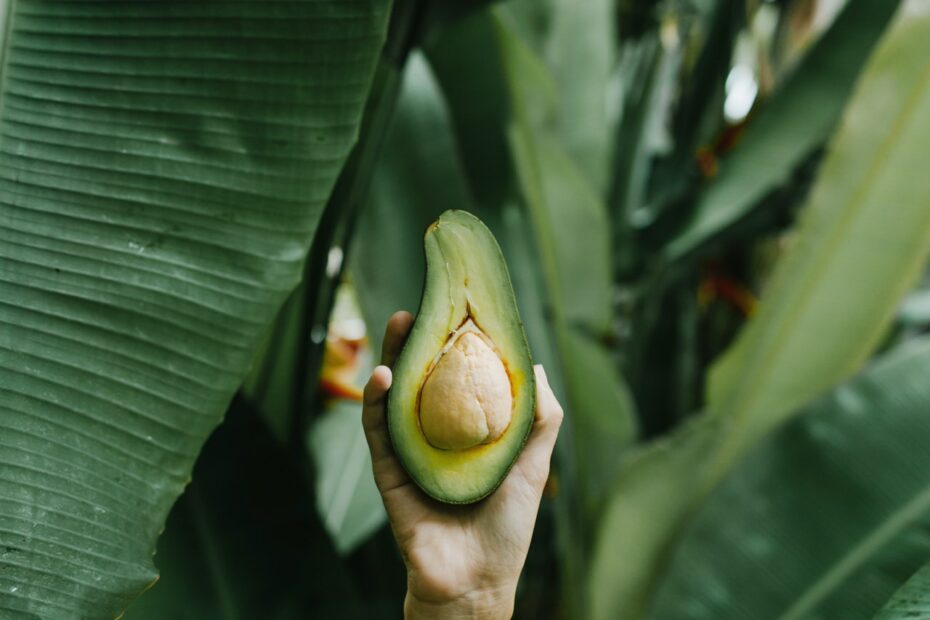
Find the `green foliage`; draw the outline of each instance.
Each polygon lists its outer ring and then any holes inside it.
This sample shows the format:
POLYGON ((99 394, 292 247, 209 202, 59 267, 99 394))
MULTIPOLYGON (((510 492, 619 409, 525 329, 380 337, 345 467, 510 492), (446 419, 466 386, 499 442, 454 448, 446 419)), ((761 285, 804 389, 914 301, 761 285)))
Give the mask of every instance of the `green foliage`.
POLYGON ((930 246, 930 212, 926 209, 924 185, 909 169, 925 149, 924 137, 930 134, 930 83, 925 62, 930 52, 930 18, 902 19, 897 21, 868 63, 835 135, 803 213, 793 245, 780 262, 767 287, 765 304, 724 358, 711 371, 708 388, 708 404, 716 414, 732 418, 723 464, 809 399, 856 371, 879 343, 902 297, 914 284, 925 265, 930 246), (883 127, 877 127, 874 118, 884 118, 883 127))
MULTIPOLYGON (((898 307, 926 266, 930 231, 924 170, 930 131, 930 15, 926 0, 847 2, 816 37, 802 3, 729 0, 444 1, 96 2, 7 0, 0 4, 0 489, 0 617, 114 617, 156 577, 151 556, 157 536, 160 580, 127 611, 126 618, 397 617, 406 581, 370 473, 356 401, 328 399, 317 381, 338 285, 355 291, 369 334, 357 361, 361 380, 391 312, 416 309, 423 278, 422 233, 446 208, 465 209, 485 220, 503 248, 535 362, 543 363, 566 412, 551 483, 517 601, 517 618, 869 618, 929 555, 926 461, 930 316, 926 280, 898 307), (723 117, 724 102, 748 72, 759 95, 746 119, 735 124, 723 117), (165 523, 169 509, 190 479, 193 462, 238 387, 242 389, 193 472, 194 480, 165 523)), ((925 569, 878 616, 892 619, 922 613, 925 569)))
POLYGON ((543 53, 560 93, 560 97, 556 117, 556 132, 567 153, 583 173, 593 189, 599 194, 603 194, 610 175, 608 168, 611 137, 608 103, 608 91, 616 53, 613 18, 614 4, 609 0, 590 0, 580 4, 571 0, 557 0, 552 3, 549 31, 543 53))
POLYGON ((677 432, 670 450, 664 440, 646 449, 621 476, 605 512, 592 569, 590 593, 596 618, 639 617, 660 575, 674 539, 704 496, 762 436, 793 414, 799 406, 857 370, 879 342, 903 294, 912 286, 930 251, 930 214, 926 211, 922 183, 909 171, 930 129, 925 59, 930 53, 930 17, 907 18, 906 13, 900 17, 868 65, 831 147, 792 244, 771 278, 761 310, 745 328, 735 344, 711 372, 707 393, 708 414, 677 432), (891 131, 877 128, 872 120, 878 115, 889 120, 891 131), (659 494, 652 486, 659 482, 668 490, 659 494), (889 201, 896 216, 888 218, 889 201), (894 84, 893 97, 884 89, 894 84), (649 521, 634 527, 630 522, 649 521), (640 560, 629 565, 630 556, 640 560))
POLYGON ((0 219, 3 223, 0 247, 0 348, 0 494, 1 604, 7 617, 113 617, 156 578, 151 555, 168 512, 189 479, 194 460, 240 384, 262 332, 300 276, 302 264, 324 204, 353 143, 388 17, 387 2, 200 3, 13 2, 6 17, 0 89, 0 219))
POLYGON ((930 556, 930 477, 925 446, 930 439, 926 415, 930 402, 930 340, 925 337, 886 354, 858 377, 805 408, 797 418, 762 442, 705 503, 682 536, 652 606, 649 618, 741 618, 757 620, 818 617, 871 618, 898 585, 930 556))
POLYGON ((832 26, 807 54, 799 66, 751 121, 737 149, 721 161, 719 173, 700 195, 697 204, 684 229, 666 246, 665 253, 671 260, 676 260, 718 237, 762 208, 771 208, 773 202, 762 200, 775 191, 789 186, 793 174, 828 138, 841 113, 859 74, 859 70, 896 9, 898 2, 892 1, 849 2, 832 26))

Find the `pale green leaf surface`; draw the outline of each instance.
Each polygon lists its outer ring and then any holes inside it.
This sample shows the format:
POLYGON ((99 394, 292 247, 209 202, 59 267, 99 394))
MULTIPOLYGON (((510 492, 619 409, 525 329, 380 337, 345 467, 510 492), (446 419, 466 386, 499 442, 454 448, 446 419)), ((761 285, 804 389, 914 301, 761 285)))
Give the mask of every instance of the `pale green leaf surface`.
POLYGON ((641 618, 647 607, 663 560, 673 547, 673 536, 681 526, 687 509, 692 504, 696 489, 702 482, 702 462, 715 444, 720 422, 706 415, 690 421, 672 435, 637 448, 624 462, 601 515, 587 581, 587 593, 592 619, 611 620, 617 618, 641 618))
POLYGON ((700 195, 691 221, 666 248, 665 253, 672 259, 678 259, 691 252, 749 214, 768 194, 789 182, 796 168, 827 140, 843 109, 862 67, 893 14, 898 2, 894 0, 865 0, 848 3, 835 22, 808 53, 800 66, 751 120, 744 135, 731 153, 720 161, 720 171, 700 195))
POLYGON ((387 521, 380 495, 371 472, 371 460, 361 423, 361 403, 342 400, 335 403, 321 416, 316 420, 310 432, 310 445, 314 459, 317 482, 317 510, 339 553, 347 554, 387 521))
POLYGON ((916 620, 930 618, 930 563, 920 569, 908 582, 897 591, 885 607, 875 616, 875 620, 916 620))
POLYGON ((523 170, 521 184, 535 178, 540 186, 527 194, 539 199, 540 212, 531 211, 531 215, 540 220, 537 226, 547 227, 546 235, 552 243, 551 250, 555 271, 553 295, 558 295, 563 319, 568 323, 582 326, 597 333, 609 331, 612 313, 609 227, 604 206, 576 167, 555 141, 544 136, 514 138, 514 140, 528 140, 527 149, 533 149, 531 154, 521 146, 514 149, 518 170, 523 170), (525 172, 525 167, 536 165, 536 177, 525 172))
POLYGON ((6 618, 111 618, 156 577, 151 555, 169 509, 188 480, 193 461, 242 378, 257 340, 300 274, 302 260, 332 184, 355 138, 375 59, 385 34, 387 1, 352 2, 11 2, 4 42, 0 97, 0 502, 0 612, 6 618))
POLYGON ((607 187, 610 141, 613 131, 609 126, 607 111, 607 90, 615 56, 615 8, 613 0, 590 0, 580 3, 570 0, 555 0, 551 10, 551 22, 545 49, 545 60, 559 89, 560 97, 556 120, 556 125, 560 143, 599 196, 603 196, 607 187))
POLYGON ((868 64, 831 147, 801 221, 794 245, 777 267, 760 309, 712 375, 708 397, 712 415, 721 422, 721 441, 708 441, 703 433, 684 428, 676 439, 693 458, 679 466, 680 455, 666 463, 661 448, 644 448, 648 465, 621 474, 600 527, 590 582, 595 618, 637 618, 661 574, 669 548, 698 503, 750 446, 804 403, 857 370, 877 344, 903 295, 916 278, 930 248, 930 219, 921 167, 930 126, 930 22, 926 13, 899 19, 868 64), (652 476, 675 479, 681 471, 688 482, 680 495, 658 504, 643 491, 652 476), (623 527, 643 520, 650 523, 640 536, 630 536, 623 527), (629 557, 640 558, 633 569, 626 562, 629 557), (694 484, 694 471, 700 471, 700 484, 694 484))
POLYGON ((869 619, 879 609, 902 580, 925 561, 930 551, 926 534, 914 537, 930 525, 930 424, 926 423, 930 404, 930 340, 925 338, 894 350, 855 379, 815 402, 797 419, 761 443, 709 499, 691 523, 675 553, 651 611, 650 618, 785 620, 816 618, 869 619))
POLYGON ((557 322, 582 323, 596 331, 608 329, 611 315, 610 233, 605 205, 561 145, 545 129, 558 101, 556 86, 546 68, 527 46, 498 19, 496 23, 501 66, 506 75, 512 109, 507 134, 520 189, 530 214, 530 220, 542 263, 541 267, 557 322))
POLYGON ((580 413, 574 417, 575 433, 580 439, 577 452, 578 464, 578 484, 582 487, 592 516, 607 495, 619 469, 624 448, 630 445, 637 433, 635 404, 626 383, 618 372, 616 363, 604 345, 587 334, 570 328, 565 335, 563 355, 564 382, 571 390, 571 406, 580 413))
MULTIPOLYGON (((529 225, 525 211, 514 204, 504 206, 502 216, 500 241, 504 255, 507 260, 520 314, 531 350, 533 361, 549 369, 558 368, 557 360, 549 320, 546 315, 545 294, 532 237, 528 232, 529 225)), ((554 373, 547 377, 554 392, 560 398, 564 398, 565 393, 564 380, 561 374, 554 373)))

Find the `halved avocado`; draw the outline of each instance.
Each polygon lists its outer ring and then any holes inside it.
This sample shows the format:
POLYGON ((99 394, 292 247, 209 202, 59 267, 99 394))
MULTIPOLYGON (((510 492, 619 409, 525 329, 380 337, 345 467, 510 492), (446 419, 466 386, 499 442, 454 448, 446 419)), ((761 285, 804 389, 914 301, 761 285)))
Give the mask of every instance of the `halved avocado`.
POLYGON ((393 370, 393 382, 388 398, 388 428, 396 454, 409 475, 424 492, 441 502, 461 504, 475 502, 489 495, 501 484, 526 442, 535 414, 535 383, 531 359, 504 258, 494 236, 478 218, 462 210, 444 212, 426 231, 424 240, 427 268, 425 284, 417 318, 393 370))

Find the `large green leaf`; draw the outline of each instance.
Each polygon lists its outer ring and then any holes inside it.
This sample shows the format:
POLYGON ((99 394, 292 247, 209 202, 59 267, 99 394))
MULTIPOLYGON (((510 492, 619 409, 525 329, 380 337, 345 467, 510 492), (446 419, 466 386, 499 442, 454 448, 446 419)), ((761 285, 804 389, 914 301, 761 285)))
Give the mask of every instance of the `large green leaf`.
POLYGON ((10 2, 3 45, 0 122, 0 427, 0 587, 4 617, 112 617, 157 577, 150 556, 169 509, 188 480, 195 456, 241 380, 261 333, 297 280, 323 204, 353 142, 387 19, 388 2, 186 2, 10 2))
POLYGON ((930 563, 920 569, 908 582, 897 591, 888 603, 875 618, 875 620, 911 620, 930 617, 930 563))
POLYGON ((621 457, 636 435, 636 411, 632 396, 617 368, 616 362, 603 344, 589 334, 570 327, 564 332, 561 352, 564 381, 570 392, 571 406, 578 414, 574 417, 578 467, 576 484, 581 490, 591 518, 605 500, 621 464, 621 457))
POLYGON ((529 208, 531 231, 535 236, 540 253, 541 265, 555 322, 565 325, 577 325, 599 334, 605 333, 611 328, 612 308, 610 269, 610 232, 603 203, 598 200, 568 157, 551 138, 535 134, 531 128, 518 123, 511 128, 510 137, 520 185, 529 208))
POLYGON ((506 138, 506 123, 508 119, 509 98, 504 74, 500 67, 500 57, 496 41, 496 24, 487 11, 483 11, 455 25, 440 39, 425 50, 447 103, 463 168, 476 203, 490 207, 498 207, 512 198, 513 183, 512 166, 506 138))
POLYGON ((702 462, 716 444, 720 424, 715 418, 701 416, 687 422, 672 434, 644 445, 628 456, 624 462, 600 518, 587 584, 591 617, 597 620, 619 618, 635 619, 642 617, 678 531, 695 501, 696 489, 702 485, 702 462))
POLYGON ((551 10, 551 22, 545 48, 544 58, 560 91, 560 102, 556 117, 556 127, 561 144, 599 196, 604 196, 607 185, 610 139, 613 133, 608 123, 607 92, 615 59, 614 0, 591 0, 581 3, 570 0, 554 0, 551 10))
POLYGON ((878 343, 901 297, 915 280, 930 250, 930 210, 926 209, 926 191, 919 171, 930 130, 930 72, 925 59, 930 56, 930 14, 905 9, 869 63, 821 170, 792 247, 777 268, 759 310, 711 377, 708 399, 712 416, 680 433, 675 442, 694 457, 686 464, 659 445, 645 448, 636 468, 621 475, 601 525, 590 581, 590 593, 596 618, 638 618, 661 572, 671 543, 699 502, 755 442, 805 402, 856 371, 878 343), (681 491, 656 503, 647 487, 652 476, 681 491), (638 520, 651 521, 648 532, 634 538, 622 527, 638 520), (628 557, 641 558, 637 564, 628 564, 628 557))
POLYGON ((687 530, 659 590, 650 618, 785 620, 811 618, 869 619, 900 583, 930 555, 930 539, 920 533, 930 526, 930 430, 926 415, 930 407, 930 339, 922 339, 891 352, 863 374, 814 403, 803 415, 762 443, 709 499, 687 530))
POLYGON ((829 30, 821 37, 799 67, 751 120, 745 134, 733 152, 721 161, 719 173, 700 195, 691 220, 666 248, 665 253, 670 259, 678 259, 718 236, 722 232, 751 213, 768 194, 791 181, 793 172, 818 148, 826 141, 838 120, 862 67, 893 14, 898 2, 894 0, 865 0, 848 3, 829 30))

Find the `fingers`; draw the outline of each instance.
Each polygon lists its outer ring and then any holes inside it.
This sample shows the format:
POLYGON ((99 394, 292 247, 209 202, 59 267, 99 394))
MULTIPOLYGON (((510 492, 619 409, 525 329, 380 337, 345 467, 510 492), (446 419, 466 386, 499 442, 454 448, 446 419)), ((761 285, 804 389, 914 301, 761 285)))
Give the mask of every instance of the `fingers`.
POLYGON ((534 370, 537 388, 536 407, 536 415, 532 431, 525 447, 518 461, 518 466, 530 483, 541 493, 548 477, 551 458, 563 417, 563 411, 549 385, 547 377, 541 365, 535 365, 534 370))
POLYGON ((390 442, 385 415, 385 398, 392 382, 392 374, 390 368, 382 365, 375 368, 363 392, 363 409, 362 422, 371 455, 373 472, 377 486, 383 494, 407 482, 408 478, 393 452, 390 442))
POLYGON ((382 353, 381 364, 391 367, 399 354, 413 324, 413 315, 405 311, 398 311, 393 314, 388 321, 386 328, 382 346, 382 353))
POLYGON ((556 398, 548 382, 548 378, 542 365, 537 363, 534 368, 537 390, 536 426, 552 434, 553 444, 564 416, 562 407, 556 398))
POLYGON ((373 431, 386 431, 384 415, 385 397, 393 381, 391 369, 380 364, 374 369, 370 378, 363 391, 363 426, 366 432, 373 431))

